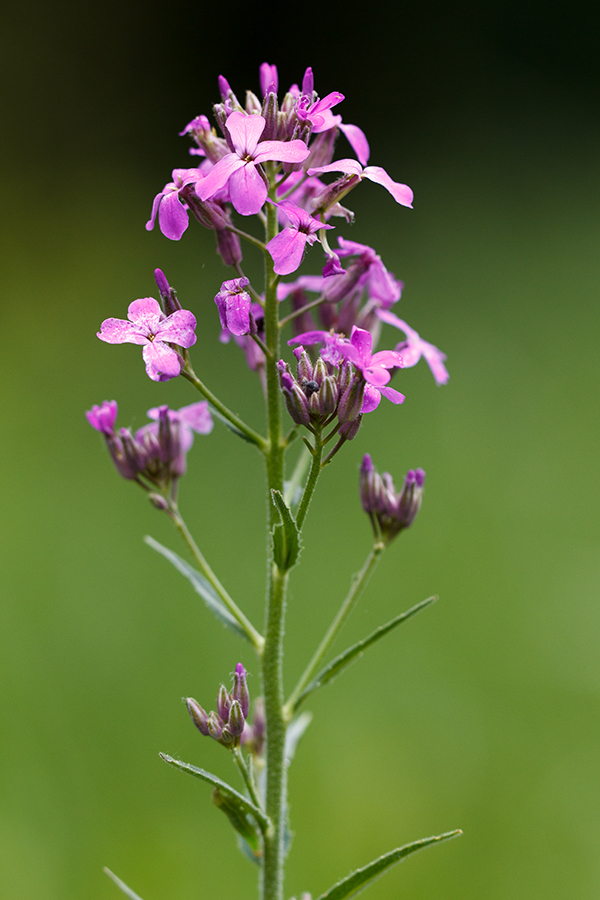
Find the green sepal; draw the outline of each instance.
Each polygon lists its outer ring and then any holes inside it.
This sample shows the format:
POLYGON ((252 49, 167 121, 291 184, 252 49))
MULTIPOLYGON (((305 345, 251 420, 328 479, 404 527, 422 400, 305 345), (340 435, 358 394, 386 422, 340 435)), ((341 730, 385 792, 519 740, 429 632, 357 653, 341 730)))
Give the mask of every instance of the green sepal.
POLYGON ((174 567, 186 577, 214 615, 229 629, 245 639, 250 640, 248 635, 219 598, 214 589, 203 575, 175 553, 162 545, 148 534, 144 539, 147 544, 172 563, 174 567))
POLYGON ((361 868, 356 870, 333 886, 326 892, 316 900, 342 900, 357 894, 392 866, 402 861, 408 856, 435 843, 445 841, 462 834, 461 830, 454 831, 422 839, 391 851, 361 868))
POLYGON ((433 596, 422 601, 378 628, 366 638, 356 643, 333 659, 329 664, 322 669, 300 694, 293 707, 295 712, 307 696, 320 687, 330 682, 367 649, 399 625, 406 621, 414 615, 437 601, 438 596, 433 596))
POLYGON ((263 832, 270 828, 270 819, 254 803, 216 776, 198 767, 185 763, 161 752, 159 755, 165 762, 206 782, 218 788, 230 804, 236 804, 239 811, 254 817, 263 832))
POLYGON ((258 863, 262 856, 262 845, 259 833, 254 823, 240 806, 236 798, 222 791, 219 787, 214 787, 212 794, 212 802, 224 812, 233 827, 238 833, 241 848, 253 862, 258 863))
POLYGON ((109 869, 105 866, 103 870, 120 889, 120 890, 130 898, 130 900, 141 900, 138 894, 131 889, 109 869))
POLYGON ((300 533, 295 520, 280 491, 272 489, 271 493, 273 502, 277 509, 281 520, 281 524, 276 524, 272 530, 273 550, 273 558, 280 571, 287 571, 295 565, 298 559, 301 549, 300 533))

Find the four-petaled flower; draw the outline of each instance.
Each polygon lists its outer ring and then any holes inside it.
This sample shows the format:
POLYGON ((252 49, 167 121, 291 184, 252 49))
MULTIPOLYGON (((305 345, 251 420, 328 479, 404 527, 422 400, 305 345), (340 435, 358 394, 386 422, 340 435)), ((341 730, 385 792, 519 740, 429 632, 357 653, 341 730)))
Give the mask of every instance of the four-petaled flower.
POLYGON ((258 143, 267 121, 260 115, 248 115, 235 110, 228 118, 225 124, 235 150, 220 160, 196 188, 198 194, 203 201, 208 199, 228 183, 232 205, 242 215, 253 215, 260 211, 267 198, 267 184, 257 165, 270 160, 292 163, 302 162, 310 153, 304 141, 297 139, 285 142, 279 141, 265 141, 258 143))
POLYGON ((172 173, 173 181, 165 186, 162 191, 157 194, 154 199, 150 218, 146 224, 146 230, 152 230, 158 213, 159 226, 162 233, 171 240, 179 240, 189 225, 187 208, 179 198, 179 191, 188 184, 195 182, 204 177, 197 167, 191 169, 175 169, 172 173))
POLYGON ((379 309, 376 313, 379 319, 403 331, 406 336, 406 341, 397 345, 396 350, 401 353, 404 367, 411 367, 417 364, 422 355, 426 359, 437 385, 446 384, 450 377, 444 362, 446 355, 432 344, 422 339, 418 333, 403 320, 387 310, 379 309))
POLYGON ((405 398, 403 394, 386 386, 391 378, 389 369, 403 367, 403 359, 397 351, 381 351, 371 354, 372 342, 372 336, 369 331, 353 326, 350 341, 345 341, 341 347, 343 355, 352 362, 361 373, 366 382, 363 405, 361 411, 363 413, 371 412, 379 405, 382 394, 393 403, 398 404, 402 403, 405 398))
POLYGON ((320 229, 330 229, 334 227, 324 224, 290 200, 282 200, 277 205, 279 210, 283 211, 292 225, 284 229, 267 243, 267 249, 274 261, 274 270, 276 274, 283 275, 291 274, 300 266, 306 244, 311 245, 318 240, 317 233, 320 229))
POLYGON ((178 310, 166 318, 155 298, 148 297, 135 300, 128 307, 128 320, 113 318, 104 320, 97 335, 100 339, 108 343, 131 343, 143 345, 143 356, 148 376, 155 381, 165 381, 179 375, 181 371, 181 357, 169 344, 175 344, 184 348, 190 348, 196 341, 195 333, 196 319, 189 310, 178 310))
POLYGON ((381 166, 368 166, 364 168, 358 161, 350 159, 342 159, 327 165, 308 169, 307 175, 311 176, 329 172, 339 172, 351 176, 357 176, 362 179, 366 178, 385 187, 399 204, 412 208, 413 192, 407 185, 395 182, 381 166))

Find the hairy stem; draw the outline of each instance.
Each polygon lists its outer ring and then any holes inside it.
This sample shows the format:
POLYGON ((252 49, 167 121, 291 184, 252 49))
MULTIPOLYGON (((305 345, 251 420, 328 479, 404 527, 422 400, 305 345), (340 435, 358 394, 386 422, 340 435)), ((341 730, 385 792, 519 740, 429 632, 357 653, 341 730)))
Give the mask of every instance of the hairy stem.
POLYGON ((258 794, 254 780, 249 770, 241 750, 237 746, 232 749, 234 760, 241 774, 249 794, 250 798, 258 809, 262 809, 263 805, 258 794))
POLYGON ((315 444, 313 448, 313 452, 311 466, 310 470, 296 518, 296 523, 299 530, 301 530, 322 468, 321 461, 323 446, 320 432, 315 434, 315 444))
POLYGON ((291 719, 297 699, 316 673, 321 665, 337 635, 355 606, 362 592, 381 557, 386 546, 381 542, 377 542, 373 546, 360 572, 354 577, 349 591, 333 621, 284 707, 284 715, 287 722, 291 719))

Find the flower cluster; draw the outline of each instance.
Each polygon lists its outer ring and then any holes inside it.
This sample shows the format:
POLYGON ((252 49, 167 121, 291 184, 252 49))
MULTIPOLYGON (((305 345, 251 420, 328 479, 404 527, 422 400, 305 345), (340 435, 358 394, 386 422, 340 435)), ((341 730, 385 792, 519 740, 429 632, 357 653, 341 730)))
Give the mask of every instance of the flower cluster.
POLYGON ((166 405, 148 410, 148 416, 153 422, 143 426, 134 433, 128 428, 115 429, 118 408, 115 400, 93 406, 86 416, 91 426, 104 435, 110 453, 117 470, 124 478, 136 481, 148 490, 157 490, 164 495, 186 471, 186 456, 193 443, 194 433, 207 434, 212 431, 213 423, 206 400, 171 411, 166 405))
POLYGON ((424 469, 408 470, 401 492, 396 492, 391 475, 386 472, 381 475, 375 470, 370 455, 366 454, 363 459, 360 478, 360 495, 363 508, 370 518, 376 538, 381 539, 387 544, 404 529, 410 527, 421 506, 425 476, 424 469))
POLYGON ((209 736, 229 749, 239 746, 243 735, 249 713, 250 701, 245 669, 242 663, 237 663, 233 678, 233 686, 231 692, 222 684, 219 690, 217 700, 217 711, 206 712, 200 704, 193 698, 186 698, 186 704, 192 721, 204 736, 209 736))

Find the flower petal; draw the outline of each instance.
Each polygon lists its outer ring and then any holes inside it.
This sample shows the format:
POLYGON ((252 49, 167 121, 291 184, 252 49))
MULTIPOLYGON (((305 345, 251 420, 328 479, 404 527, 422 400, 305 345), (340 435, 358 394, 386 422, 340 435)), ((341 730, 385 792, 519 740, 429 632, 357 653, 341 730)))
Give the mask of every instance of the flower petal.
POLYGON ((231 201, 235 209, 242 215, 253 215, 259 213, 267 198, 267 186, 258 172, 253 162, 248 162, 232 174, 229 183, 231 201))
POLYGON ((200 401, 180 408, 176 413, 182 422, 198 434, 207 434, 212 431, 214 424, 212 417, 209 410, 207 401, 200 401))
POLYGON ((388 370, 380 366, 369 366, 364 368, 363 369, 363 376, 368 383, 378 388, 380 388, 390 382, 391 376, 388 370))
POLYGON ((390 387, 384 386, 379 389, 382 395, 395 404, 401 404, 405 401, 405 396, 401 393, 390 387))
POLYGON ((374 166, 369 166, 363 170, 363 177, 368 179, 385 187, 399 204, 412 208, 413 196, 413 191, 405 184, 394 182, 388 174, 382 167, 374 166))
POLYGON ((437 384, 439 385, 447 383, 450 377, 444 362, 446 355, 435 346, 425 341, 421 341, 421 345, 422 353, 426 360, 437 384))
POLYGON ((403 360, 400 354, 394 351, 379 351, 371 357, 371 365, 381 366, 386 368, 403 367, 403 360))
POLYGON ((182 347, 187 348, 191 347, 196 341, 196 336, 194 331, 196 327, 196 317, 188 310, 181 310, 176 311, 161 322, 155 334, 157 340, 176 344, 182 347))
POLYGON ((150 218, 146 223, 145 227, 147 231, 153 230, 155 222, 159 207, 164 195, 164 191, 160 191, 155 197, 153 201, 152 209, 150 218))
POLYGON ((363 404, 361 410, 362 414, 370 412, 376 409, 380 403, 381 399, 381 395, 380 390, 367 383, 365 386, 363 404))
POLYGON ((234 111, 228 118, 226 122, 226 127, 231 137, 235 150, 239 157, 253 156, 261 135, 265 128, 266 120, 260 115, 247 115, 239 111, 234 111))
POLYGON ((266 141, 262 142, 256 147, 256 151, 253 156, 255 162, 259 163, 270 160, 296 163, 304 161, 308 156, 310 152, 306 144, 301 139, 296 139, 291 141, 266 141))
POLYGON ((165 381, 178 376, 181 371, 181 365, 179 356, 172 348, 162 341, 155 340, 147 343, 143 348, 143 356, 148 376, 154 381, 165 381))
POLYGON ((356 160, 350 159, 342 159, 329 164, 325 166, 316 167, 308 169, 307 174, 310 176, 330 172, 341 172, 345 174, 362 175, 363 171, 362 166, 356 160))
POLYGON ((370 155, 370 149, 368 141, 363 131, 357 125, 340 123, 339 126, 340 129, 346 137, 356 154, 359 161, 363 166, 366 166, 370 155))
POLYGON ((128 307, 128 318, 132 322, 141 330, 146 330, 147 335, 155 334, 160 322, 164 317, 158 301, 150 297, 134 300, 128 307))
POLYGON ((188 213, 184 208, 180 200, 177 192, 171 192, 168 194, 164 195, 158 210, 159 227, 164 236, 172 240, 180 240, 189 225, 188 213))
POLYGON ((241 159, 236 153, 230 153, 219 160, 205 177, 196 184, 196 192, 202 201, 204 201, 212 197, 227 184, 232 174, 246 165, 245 161, 241 159))
POLYGON ((362 361, 361 367, 370 365, 372 342, 372 336, 369 331, 353 326, 350 340, 352 346, 357 352, 362 361))
POLYGON ((300 266, 308 235, 293 228, 286 228, 277 234, 267 245, 267 249, 274 261, 274 270, 276 274, 283 275, 291 274, 300 266))
POLYGON ((143 331, 136 325, 125 320, 114 318, 110 318, 103 321, 101 325, 101 331, 97 333, 97 337, 108 343, 115 344, 126 342, 141 345, 147 343, 148 340, 145 328, 143 331))

